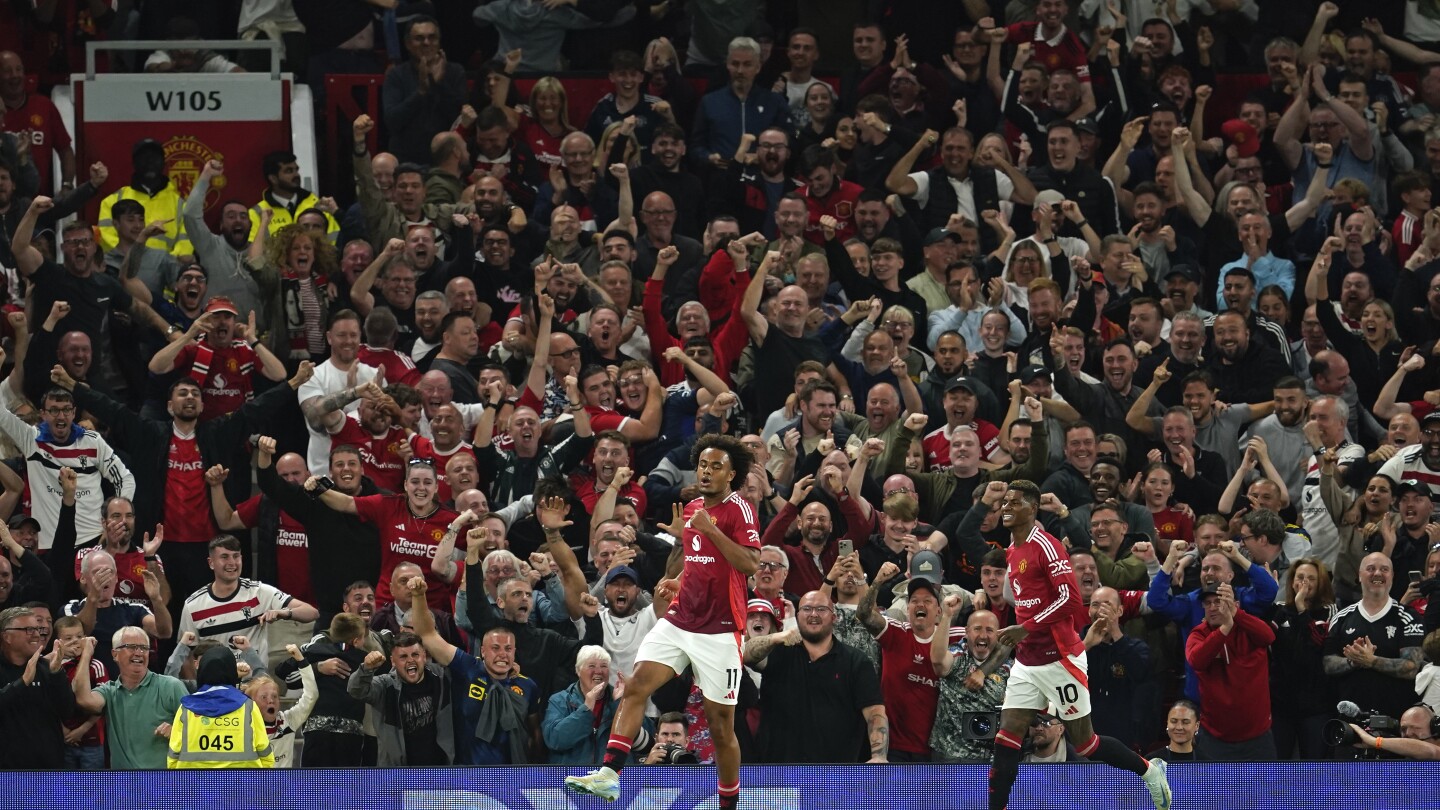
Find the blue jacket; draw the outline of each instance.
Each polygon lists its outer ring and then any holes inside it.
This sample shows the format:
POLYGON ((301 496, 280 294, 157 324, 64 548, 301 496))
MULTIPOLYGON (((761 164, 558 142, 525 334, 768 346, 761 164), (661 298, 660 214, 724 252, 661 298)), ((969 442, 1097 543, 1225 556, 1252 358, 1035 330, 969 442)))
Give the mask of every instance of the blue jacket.
MULTIPOLYGON (((560 765, 599 765, 603 759, 618 701, 613 698, 611 690, 607 687, 604 706, 597 724, 593 710, 586 707, 579 682, 550 696, 542 724, 543 741, 550 753, 549 763, 560 765)), ((652 738, 653 723, 648 717, 643 720, 642 735, 637 736, 637 741, 652 738)), ((638 756, 648 755, 650 746, 636 746, 634 753, 638 756)))
POLYGON ((733 158, 743 134, 748 133, 758 136, 764 130, 774 127, 789 131, 789 105, 786 98, 770 90, 754 85, 744 102, 737 97, 729 85, 704 95, 697 111, 689 144, 689 153, 695 163, 708 165, 710 155, 715 152, 728 161, 733 158))
MULTIPOLYGON (((1170 619, 1178 624, 1182 651, 1191 631, 1204 620, 1204 612, 1198 590, 1174 595, 1170 593, 1171 579, 1163 570, 1154 576, 1145 601, 1155 613, 1170 619)), ((1278 592, 1278 583, 1261 565, 1251 565, 1246 573, 1251 585, 1235 588, 1235 595, 1240 607, 1248 613, 1266 619, 1272 614, 1278 592)), ((1187 660, 1185 665, 1186 677, 1185 695, 1190 699, 1199 702, 1198 681, 1187 660)))

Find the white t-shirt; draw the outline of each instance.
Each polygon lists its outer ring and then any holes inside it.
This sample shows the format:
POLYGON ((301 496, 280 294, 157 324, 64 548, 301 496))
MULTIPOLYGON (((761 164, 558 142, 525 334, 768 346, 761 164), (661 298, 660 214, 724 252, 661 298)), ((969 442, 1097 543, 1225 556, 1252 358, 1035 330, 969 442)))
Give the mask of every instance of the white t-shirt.
POLYGON ((185 600, 177 633, 182 636, 186 632, 195 632, 200 640, 213 639, 226 644, 232 636, 241 635, 249 639, 252 648, 262 661, 268 660, 268 626, 259 623, 259 618, 268 611, 285 609, 293 601, 293 597, 273 586, 253 580, 241 578, 235 593, 226 599, 218 599, 211 593, 211 584, 198 589, 185 600))
MULTIPOLYGON (((349 387, 348 372, 337 368, 330 359, 315 367, 313 377, 298 389, 298 400, 302 404, 312 397, 329 395, 349 387)), ((309 434, 307 463, 312 474, 319 476, 328 475, 331 443, 330 435, 322 428, 318 430, 306 421, 309 434)), ((378 368, 357 362, 356 384, 361 385, 374 379, 378 372, 378 368)), ((359 401, 350 402, 343 410, 347 414, 358 413, 359 401)))

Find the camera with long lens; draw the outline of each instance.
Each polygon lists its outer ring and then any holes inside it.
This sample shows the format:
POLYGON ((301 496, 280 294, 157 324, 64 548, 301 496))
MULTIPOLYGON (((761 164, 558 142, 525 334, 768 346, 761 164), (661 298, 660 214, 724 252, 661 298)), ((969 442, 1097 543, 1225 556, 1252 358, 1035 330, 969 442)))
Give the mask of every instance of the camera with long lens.
POLYGON ((962 714, 961 725, 961 735, 963 740, 974 741, 989 741, 993 740, 999 727, 999 712, 967 712, 962 714))
POLYGON ((662 753, 661 764, 684 765, 699 764, 698 756, 684 746, 672 743, 661 746, 662 753))
POLYGON ((1401 736, 1399 721, 1374 710, 1364 710, 1349 701, 1342 701, 1336 708, 1343 717, 1327 721, 1322 730, 1322 737, 1328 746, 1353 750, 1356 758, 1376 758, 1384 752, 1369 750, 1357 750, 1350 747, 1360 738, 1350 726, 1351 723, 1359 726, 1373 737, 1401 736))

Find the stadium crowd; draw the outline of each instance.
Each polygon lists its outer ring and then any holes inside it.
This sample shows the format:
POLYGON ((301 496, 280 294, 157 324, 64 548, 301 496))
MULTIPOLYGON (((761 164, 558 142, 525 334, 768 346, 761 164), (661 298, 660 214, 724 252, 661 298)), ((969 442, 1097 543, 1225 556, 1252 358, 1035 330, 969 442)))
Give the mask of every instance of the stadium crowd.
MULTIPOLYGON (((732 606, 744 637, 736 728, 745 762, 987 761, 1009 665, 996 637, 1015 617, 997 508, 1010 480, 1040 484, 1044 527, 1064 542, 1091 622, 1085 634, 1096 731, 1168 761, 1349 758, 1360 749, 1324 739, 1340 701, 1382 717, 1355 717, 1356 745, 1373 753, 1440 760, 1440 208, 1440 23, 1434 4, 1232 0, 840 0, 757 3, 597 0, 165 2, 0 3, 0 246, 8 359, 0 396, 0 760, 8 769, 599 763, 639 644, 683 586, 680 506, 696 497, 696 439, 729 432, 754 456, 739 491, 761 518, 764 545, 747 604, 732 606), (185 192, 167 175, 162 133, 134 144, 132 166, 81 165, 46 90, 69 75, 88 40, 280 39, 288 68, 318 89, 326 75, 385 72, 381 106, 320 151, 351 156, 354 187, 304 189, 294 153, 266 154, 262 199, 204 203, 227 166, 211 160, 185 192), (566 85, 585 69, 604 71, 613 90, 573 123, 566 85), (1216 92, 1244 73, 1265 74, 1247 93, 1216 92)), ((713 759, 699 693, 684 676, 655 695, 633 758, 647 764, 713 759)), ((245 59, 188 43, 112 70, 243 72, 245 59)), ((1027 762, 1077 761, 1058 717, 1042 713, 1031 727, 1027 762)))

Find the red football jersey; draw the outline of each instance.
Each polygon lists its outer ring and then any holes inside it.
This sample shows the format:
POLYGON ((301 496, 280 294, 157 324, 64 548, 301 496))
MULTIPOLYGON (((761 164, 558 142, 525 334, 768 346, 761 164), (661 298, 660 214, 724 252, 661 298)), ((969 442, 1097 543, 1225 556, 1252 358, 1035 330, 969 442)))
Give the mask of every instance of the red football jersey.
MULTIPOLYGON (((235 412, 253 396, 253 374, 258 356, 244 340, 233 340, 230 345, 216 347, 207 341, 206 346, 211 352, 198 370, 205 375, 201 385, 203 396, 203 409, 200 421, 205 421, 235 412)), ((195 375, 196 365, 201 363, 199 356, 201 347, 199 343, 191 343, 182 349, 175 362, 175 368, 195 375)))
MULTIPOLYGON (((947 426, 943 426, 926 435, 921 442, 925 458, 925 468, 927 472, 943 472, 951 469, 950 450, 951 429, 947 426)), ((981 459, 985 461, 992 461, 1001 449, 998 428, 988 421, 977 419, 968 426, 977 433, 980 446, 981 459)))
MULTIPOLYGON (((684 545, 684 565, 680 589, 665 617, 679 629, 702 634, 737 633, 743 628, 748 595, 745 576, 726 560, 712 541, 690 526, 690 519, 703 505, 703 498, 695 498, 683 508, 685 527, 681 541, 684 545)), ((706 510, 715 526, 732 541, 747 548, 760 549, 761 545, 754 509, 736 492, 732 492, 723 502, 706 510)))
POLYGON ((806 198, 809 216, 804 236, 810 242, 823 246, 825 240, 820 221, 821 217, 827 215, 834 217, 837 221, 835 239, 842 244, 855 235, 854 216, 859 197, 864 189, 858 184, 837 179, 830 193, 822 198, 811 195, 808 185, 799 192, 806 198))
MULTIPOLYGON (((277 570, 277 585, 283 591, 311 605, 316 604, 310 577, 308 534, 305 526, 282 510, 278 514, 275 555, 277 570)), ((262 495, 257 494, 236 506, 235 510, 242 523, 248 528, 256 528, 259 523, 259 512, 262 495)))
MULTIPOLYGON (((341 430, 331 436, 332 448, 348 444, 357 448, 361 457, 363 473, 372 479, 378 487, 392 493, 402 491, 406 461, 398 452, 400 445, 409 443, 416 458, 430 457, 429 440, 417 435, 409 436, 404 428, 394 426, 385 434, 376 437, 361 425, 355 413, 347 417, 341 430)), ((437 475, 442 472, 442 467, 437 470, 437 475)))
POLYGON ((378 348, 361 344, 357 356, 361 363, 385 369, 385 383, 403 383, 413 387, 417 385, 421 375, 409 354, 386 348, 378 348))
MULTIPOLYGON (((887 714, 891 719, 892 748, 909 753, 925 754, 930 751, 929 740, 938 705, 939 683, 931 661, 930 640, 918 640, 909 624, 887 619, 885 628, 877 638, 882 653, 881 686, 887 714)), ((948 637, 953 643, 964 637, 964 627, 951 627, 948 637)))
MULTIPOLYGON (((458 516, 456 512, 442 507, 425 518, 414 516, 408 507, 407 496, 401 494, 361 496, 355 499, 356 509, 361 520, 376 525, 380 535, 382 555, 380 577, 376 587, 377 610, 393 602, 390 590, 390 580, 394 567, 402 562, 414 562, 424 571, 428 585, 427 602, 434 609, 453 611, 455 586, 444 582, 431 571, 430 565, 439 544, 449 526, 458 516)), ((457 538, 457 547, 464 547, 457 538)))
POLYGON ((1025 542, 1012 545, 1006 550, 1009 580, 1015 599, 1016 620, 1030 632, 1016 650, 1016 660, 1027 665, 1040 665, 1059 660, 1061 654, 1076 655, 1085 650, 1078 631, 1088 622, 1088 615, 1066 550, 1062 543, 1042 529, 1037 521, 1025 542))

